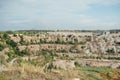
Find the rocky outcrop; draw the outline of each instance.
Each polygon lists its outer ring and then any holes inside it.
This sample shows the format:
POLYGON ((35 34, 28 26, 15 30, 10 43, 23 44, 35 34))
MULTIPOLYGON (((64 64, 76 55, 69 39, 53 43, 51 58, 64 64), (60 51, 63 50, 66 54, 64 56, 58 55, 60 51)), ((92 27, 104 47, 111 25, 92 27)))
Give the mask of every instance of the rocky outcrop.
POLYGON ((6 66, 4 65, 0 65, 0 72, 7 71, 8 70, 6 66))
POLYGON ((120 66, 120 61, 116 61, 108 60, 93 60, 92 59, 90 60, 91 59, 87 60, 82 59, 84 60, 78 60, 77 62, 82 66, 86 66, 99 67, 106 67, 115 68, 119 68, 120 66))
POLYGON ((61 60, 57 60, 53 62, 53 65, 57 68, 64 69, 64 70, 76 68, 75 67, 74 61, 61 60))
MULTIPOLYGON (((120 44, 119 46, 120 40, 120 33, 112 33, 106 32, 100 33, 101 34, 97 35, 99 33, 90 32, 47 32, 49 33, 42 34, 38 36, 34 35, 36 36, 24 36, 23 34, 23 38, 25 42, 32 43, 27 46, 23 45, 18 46, 20 51, 21 51, 27 48, 30 51, 35 52, 41 50, 53 50, 60 53, 62 52, 71 53, 80 53, 80 55, 83 54, 86 56, 91 56, 95 55, 95 57, 98 56, 102 57, 106 55, 111 55, 118 56, 120 52, 120 44), (43 42, 41 42, 39 41, 43 40, 43 42), (45 43, 44 41, 45 39, 45 43)), ((16 40, 12 37, 12 40, 13 38, 16 42, 16 40)))

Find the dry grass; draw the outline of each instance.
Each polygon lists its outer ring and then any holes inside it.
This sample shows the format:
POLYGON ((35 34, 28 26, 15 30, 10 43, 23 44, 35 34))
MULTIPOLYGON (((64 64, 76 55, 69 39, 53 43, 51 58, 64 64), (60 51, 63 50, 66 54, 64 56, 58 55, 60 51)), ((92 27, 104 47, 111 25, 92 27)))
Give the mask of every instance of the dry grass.
POLYGON ((17 67, 17 66, 12 67, 12 66, 8 68, 15 69, 13 70, 6 71, 2 73, 0 73, 0 80, 72 80, 76 79, 85 80, 119 80, 120 78, 120 71, 119 69, 107 70, 105 74, 104 71, 105 70, 99 70, 99 68, 94 69, 94 67, 92 68, 93 67, 89 68, 80 68, 82 69, 77 68, 66 70, 60 69, 56 69, 52 70, 49 72, 43 72, 43 68, 42 68, 38 66, 34 66, 30 64, 26 63, 22 63, 21 66, 17 67), (94 71, 97 70, 99 71, 94 71))
POLYGON ((16 67, 17 70, 21 71, 21 73, 26 73, 24 72, 30 73, 34 73, 43 72, 43 68, 39 66, 35 66, 27 63, 22 63, 20 67, 16 67))

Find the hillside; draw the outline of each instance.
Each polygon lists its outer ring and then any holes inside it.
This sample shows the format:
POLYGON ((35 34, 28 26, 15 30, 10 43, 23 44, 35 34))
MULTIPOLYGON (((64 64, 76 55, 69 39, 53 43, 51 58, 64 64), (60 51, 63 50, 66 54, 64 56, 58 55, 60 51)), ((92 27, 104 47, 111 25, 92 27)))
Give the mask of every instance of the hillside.
POLYGON ((55 30, 57 31, 51 30, 40 30, 42 31, 36 30, 25 30, 23 31, 12 31, 0 32, 0 80, 119 80, 120 78, 120 30, 113 30, 105 31, 107 30, 99 31, 92 31, 88 30, 84 31, 74 30, 55 30))

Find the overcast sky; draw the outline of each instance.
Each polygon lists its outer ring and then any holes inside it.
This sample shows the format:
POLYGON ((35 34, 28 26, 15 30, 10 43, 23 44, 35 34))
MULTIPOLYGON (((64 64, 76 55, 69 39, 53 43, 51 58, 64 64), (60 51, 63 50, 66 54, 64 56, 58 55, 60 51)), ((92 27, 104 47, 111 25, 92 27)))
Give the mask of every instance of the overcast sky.
POLYGON ((0 31, 3 30, 19 30, 28 29, 26 30, 35 29, 43 30, 46 29, 69 29, 79 30, 88 29, 120 29, 120 0, 0 0, 0 31))

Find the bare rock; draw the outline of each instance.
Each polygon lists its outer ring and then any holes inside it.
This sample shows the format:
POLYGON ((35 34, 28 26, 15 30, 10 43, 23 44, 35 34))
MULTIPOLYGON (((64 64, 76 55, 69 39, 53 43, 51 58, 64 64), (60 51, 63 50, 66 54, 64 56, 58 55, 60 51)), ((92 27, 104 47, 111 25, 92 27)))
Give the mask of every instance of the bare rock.
POLYGON ((74 61, 61 60, 56 60, 58 61, 53 62, 53 65, 57 67, 58 68, 65 69, 63 70, 71 69, 75 67, 74 61))

